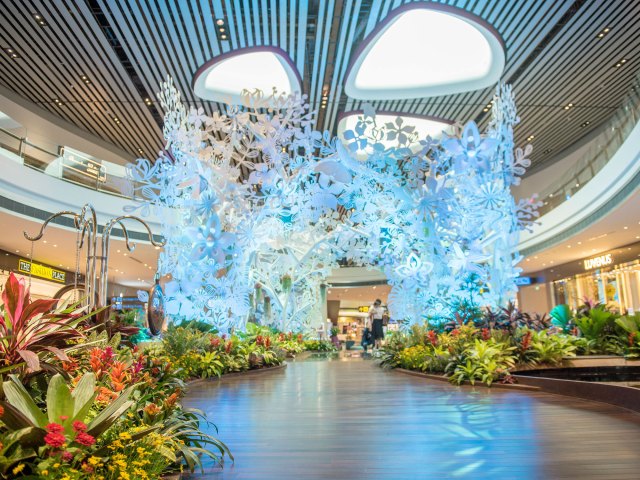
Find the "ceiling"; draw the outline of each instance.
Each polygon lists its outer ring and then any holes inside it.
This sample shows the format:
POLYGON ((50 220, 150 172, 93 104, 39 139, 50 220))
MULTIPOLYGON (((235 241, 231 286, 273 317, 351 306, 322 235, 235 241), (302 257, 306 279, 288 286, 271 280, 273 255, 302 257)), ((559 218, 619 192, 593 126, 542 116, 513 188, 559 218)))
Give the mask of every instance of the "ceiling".
MULTIPOLYGON (((362 41, 393 10, 409 0, 218 0, 183 2, 103 0, 2 0, 0 38, 0 82, 18 94, 135 156, 154 157, 163 145, 161 129, 162 113, 155 97, 161 81, 172 75, 188 104, 203 107, 208 114, 225 107, 219 103, 198 100, 190 87, 197 68, 216 56, 240 48, 256 46, 276 46, 287 52, 303 80, 303 89, 318 112, 317 128, 335 131, 339 113, 362 109, 363 102, 347 97, 344 92, 345 73, 362 41), (228 40, 222 40, 213 22, 222 17, 228 26, 228 40), (327 108, 320 108, 320 99, 328 91, 327 108)), ((640 2, 633 0, 451 0, 444 3, 464 9, 492 25, 503 39, 507 58, 502 79, 514 85, 522 123, 516 130, 516 143, 523 144, 533 134, 533 171, 553 159, 554 155, 606 121, 620 103, 638 68, 640 49, 640 2), (614 66, 623 58, 627 60, 619 69, 614 66), (606 28, 610 29, 601 39, 597 36, 606 28)), ((466 93, 398 101, 370 101, 376 110, 431 116, 464 123, 472 118, 484 124, 489 113, 483 111, 492 98, 492 87, 466 93)), ((414 52, 416 62, 429 62, 428 48, 447 49, 447 41, 437 45, 398 45, 414 52)))

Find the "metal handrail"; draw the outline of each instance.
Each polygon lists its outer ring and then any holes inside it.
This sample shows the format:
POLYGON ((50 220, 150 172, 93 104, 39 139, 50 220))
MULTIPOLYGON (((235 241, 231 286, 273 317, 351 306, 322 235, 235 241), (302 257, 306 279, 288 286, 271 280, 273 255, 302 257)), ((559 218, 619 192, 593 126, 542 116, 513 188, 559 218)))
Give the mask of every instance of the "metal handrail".
MULTIPOLYGON (((58 151, 53 152, 46 148, 29 141, 27 137, 23 137, 3 128, 0 128, 0 134, 7 136, 19 142, 17 150, 4 142, 2 136, 0 136, 0 147, 16 153, 23 161, 23 165, 27 167, 38 171, 42 173, 49 174, 45 169, 45 162, 38 161, 38 159, 29 156, 26 152, 26 147, 32 148, 40 152, 47 154, 54 158, 61 158, 64 147, 58 147, 58 151)), ((111 189, 105 188, 106 183, 97 178, 95 182, 87 183, 81 182, 65 177, 61 173, 59 176, 51 175, 52 176, 73 184, 112 195, 130 199, 133 197, 111 189)), ((131 181, 125 177, 114 175, 110 176, 127 182, 131 181)))
POLYGON ((607 164, 626 140, 628 136, 640 119, 640 72, 635 77, 633 84, 619 108, 614 113, 606 126, 602 129, 585 155, 555 182, 539 192, 539 199, 544 203, 538 211, 541 216, 557 207, 569 199, 595 177, 600 170, 607 164))

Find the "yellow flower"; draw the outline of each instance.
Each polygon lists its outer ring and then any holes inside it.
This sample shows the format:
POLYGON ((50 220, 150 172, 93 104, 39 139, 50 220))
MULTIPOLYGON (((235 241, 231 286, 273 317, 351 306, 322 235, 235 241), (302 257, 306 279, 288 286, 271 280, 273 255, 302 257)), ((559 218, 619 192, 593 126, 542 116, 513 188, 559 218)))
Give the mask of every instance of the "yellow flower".
POLYGON ((16 475, 23 471, 25 467, 25 464, 19 463, 12 471, 14 475, 16 475))
POLYGON ((48 470, 42 470, 41 474, 46 477, 47 475, 48 477, 48 472, 49 474, 48 470))
POLYGON ((123 432, 119 434, 119 437, 121 440, 128 441, 132 439, 131 435, 127 432, 123 432))
POLYGON ((55 463, 53 466, 54 468, 58 468, 60 467, 60 463, 55 463))
POLYGON ((95 466, 99 464, 100 462, 100 458, 93 456, 92 456, 88 459, 88 463, 93 466, 95 466))

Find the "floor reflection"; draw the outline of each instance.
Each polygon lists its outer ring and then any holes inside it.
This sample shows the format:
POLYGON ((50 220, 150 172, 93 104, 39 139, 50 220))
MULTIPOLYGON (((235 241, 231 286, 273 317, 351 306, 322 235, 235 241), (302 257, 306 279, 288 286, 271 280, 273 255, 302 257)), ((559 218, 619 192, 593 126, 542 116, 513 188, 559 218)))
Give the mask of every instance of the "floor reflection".
MULTIPOLYGON (((235 465, 228 464, 222 469, 210 466, 205 474, 195 478, 246 479, 389 479, 483 478, 504 479, 590 478, 589 471, 599 471, 598 467, 580 468, 576 465, 576 444, 581 446, 579 458, 601 458, 603 467, 619 463, 640 472, 640 458, 625 453, 640 448, 640 418, 606 406, 571 400, 562 397, 483 388, 461 388, 382 370, 373 362, 357 357, 315 356, 293 362, 284 370, 193 385, 186 404, 204 410, 219 429, 219 437, 228 444, 236 458, 235 465), (590 442, 586 428, 606 438, 607 458, 602 458, 603 442, 590 442)), ((621 474, 625 469, 617 468, 614 473, 621 474)), ((628 478, 614 476, 593 478, 628 478)))

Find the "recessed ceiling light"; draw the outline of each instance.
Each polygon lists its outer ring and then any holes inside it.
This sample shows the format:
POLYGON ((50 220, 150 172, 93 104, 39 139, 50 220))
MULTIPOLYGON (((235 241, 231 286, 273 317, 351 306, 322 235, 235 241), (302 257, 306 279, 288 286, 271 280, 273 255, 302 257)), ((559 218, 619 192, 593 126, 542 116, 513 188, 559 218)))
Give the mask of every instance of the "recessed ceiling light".
POLYGON ((39 25, 43 27, 48 25, 47 23, 41 15, 37 13, 32 13, 32 16, 39 25))
POLYGON ((227 39, 227 35, 223 34, 222 33, 221 38, 222 40, 226 40, 227 39))
POLYGON ((464 10, 452 7, 443 8, 436 4, 421 2, 403 6, 391 12, 377 29, 362 42, 363 47, 349 67, 345 84, 345 91, 350 97, 360 99, 403 99, 444 95, 480 89, 496 83, 502 74, 505 63, 505 55, 503 43, 495 30, 481 19, 464 10), (409 45, 421 45, 421 55, 429 61, 416 61, 415 52, 409 45))
POLYGON ((20 58, 20 55, 12 48, 4 48, 4 50, 11 58, 16 59, 20 58))
POLYGON ((241 94, 243 90, 252 90, 259 89, 268 97, 275 87, 279 94, 301 93, 301 79, 294 64, 285 51, 275 47, 254 47, 252 48, 238 49, 214 58, 199 68, 194 77, 194 92, 201 98, 220 102, 236 104, 242 102, 241 94), (257 76, 254 72, 261 72, 257 76))
POLYGON ((624 229, 627 230, 628 228, 628 226, 624 226, 624 229))
POLYGON ((225 23, 223 19, 217 19, 216 22, 217 25, 220 26, 224 25, 225 23))

